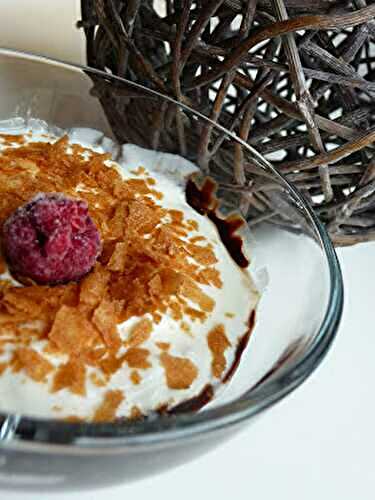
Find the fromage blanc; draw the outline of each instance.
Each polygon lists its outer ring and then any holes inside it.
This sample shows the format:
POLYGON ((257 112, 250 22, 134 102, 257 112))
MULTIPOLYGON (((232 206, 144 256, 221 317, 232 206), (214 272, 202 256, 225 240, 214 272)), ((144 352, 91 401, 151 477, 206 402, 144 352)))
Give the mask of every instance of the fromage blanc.
POLYGON ((104 422, 127 418, 143 418, 155 413, 179 411, 198 408, 208 401, 229 379, 238 364, 240 354, 247 342, 253 324, 258 295, 251 278, 250 269, 244 253, 236 257, 233 248, 241 249, 242 242, 236 232, 243 222, 236 216, 227 221, 218 214, 215 202, 199 203, 201 183, 194 179, 198 168, 179 156, 143 149, 128 143, 114 156, 103 149, 105 138, 88 129, 73 129, 61 137, 26 129, 16 134, 0 134, 0 217, 4 247, 5 223, 21 207, 37 197, 60 193, 65 199, 82 201, 100 234, 100 253, 91 271, 87 274, 51 284, 19 281, 4 251, 0 264, 0 411, 72 421, 104 422), (225 236, 223 232, 226 222, 229 229, 225 236), (191 200, 186 194, 190 185, 191 200))

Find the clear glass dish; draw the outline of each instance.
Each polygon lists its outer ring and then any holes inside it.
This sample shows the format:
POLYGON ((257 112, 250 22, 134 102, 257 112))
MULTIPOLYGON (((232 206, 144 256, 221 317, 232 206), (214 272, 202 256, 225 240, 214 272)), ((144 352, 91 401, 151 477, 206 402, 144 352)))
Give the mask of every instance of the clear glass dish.
POLYGON ((197 413, 185 413, 148 420, 111 424, 77 424, 38 419, 23 415, 0 414, 0 488, 17 488, 36 489, 96 487, 135 479, 182 463, 214 447, 299 386, 315 369, 326 353, 335 335, 342 312, 343 296, 342 278, 335 253, 327 234, 303 197, 279 175, 265 159, 234 135, 183 105, 145 88, 88 68, 3 49, 0 54, 0 132, 13 126, 14 132, 26 126, 59 134, 72 134, 78 126, 97 130, 96 141, 108 136, 112 141, 103 141, 121 163, 120 144, 131 143, 151 149, 178 154, 192 161, 219 183, 219 194, 223 212, 242 209, 246 212, 251 234, 250 241, 253 274, 262 292, 255 328, 238 370, 223 394, 197 413), (237 181, 244 172, 245 190, 233 181, 233 164, 237 170, 237 181), (202 138, 207 138, 208 149, 202 148, 202 138))

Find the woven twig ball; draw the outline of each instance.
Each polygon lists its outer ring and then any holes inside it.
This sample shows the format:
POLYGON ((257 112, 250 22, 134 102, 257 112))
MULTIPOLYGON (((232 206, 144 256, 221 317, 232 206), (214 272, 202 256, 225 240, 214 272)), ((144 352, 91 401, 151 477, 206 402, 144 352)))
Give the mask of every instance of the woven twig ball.
MULTIPOLYGON (((87 61, 89 65, 145 85, 187 104, 234 132, 260 152, 304 194, 325 224, 335 245, 347 245, 375 239, 375 3, 366 0, 82 0, 82 19, 78 25, 84 29, 87 42, 87 61)), ((242 167, 234 164, 232 174, 225 181, 233 184, 234 189, 250 192, 253 200, 266 195, 267 186, 251 183, 242 167)), ((200 165, 207 165, 221 138, 212 133, 212 128, 208 127, 201 133, 197 147, 200 165)), ((250 203, 246 210, 257 210, 250 203)))

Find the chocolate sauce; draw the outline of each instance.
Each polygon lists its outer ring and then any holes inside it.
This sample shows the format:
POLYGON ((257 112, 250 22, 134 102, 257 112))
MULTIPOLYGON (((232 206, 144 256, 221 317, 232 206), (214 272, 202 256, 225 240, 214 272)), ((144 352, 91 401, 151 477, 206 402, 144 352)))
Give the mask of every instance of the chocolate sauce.
POLYGON ((253 310, 250 315, 248 321, 248 328, 246 332, 242 337, 239 342, 236 349, 234 361, 231 366, 224 378, 222 383, 226 383, 230 380, 237 369, 241 360, 242 355, 247 346, 252 332, 255 324, 255 310, 253 310))
POLYGON ((239 215, 235 214, 225 218, 221 218, 218 214, 219 202, 215 195, 217 188, 217 184, 210 178, 206 178, 201 187, 198 187, 192 179, 188 180, 186 188, 186 200, 189 205, 199 213, 206 216, 213 222, 217 229, 222 242, 227 249, 233 260, 242 268, 246 268, 250 263, 243 253, 243 242, 241 237, 236 234, 237 230, 243 226, 246 222, 239 215))
POLYGON ((191 412, 196 412, 211 401, 214 395, 214 391, 212 385, 207 384, 200 393, 196 396, 188 400, 183 402, 172 408, 166 412, 169 415, 174 415, 182 413, 191 412))

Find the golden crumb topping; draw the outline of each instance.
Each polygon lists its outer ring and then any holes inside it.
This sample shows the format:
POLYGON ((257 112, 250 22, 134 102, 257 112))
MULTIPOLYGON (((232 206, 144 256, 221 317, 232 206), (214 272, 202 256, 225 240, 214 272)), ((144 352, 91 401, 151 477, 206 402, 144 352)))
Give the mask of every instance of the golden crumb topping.
POLYGON ((28 376, 37 382, 44 382, 47 376, 54 368, 52 364, 48 361, 41 355, 34 350, 29 348, 19 348, 15 353, 18 360, 20 364, 28 376))
POLYGON ((151 334, 153 327, 152 323, 148 318, 142 319, 133 326, 130 331, 127 339, 126 344, 131 347, 135 347, 140 345, 148 340, 151 334))
POLYGON ((198 375, 198 370, 195 364, 187 358, 175 357, 165 352, 161 352, 160 358, 165 371, 168 388, 180 390, 189 388, 198 375))
POLYGON ((212 355, 212 362, 211 367, 212 373, 216 378, 220 378, 226 367, 226 360, 224 354, 226 349, 231 345, 225 333, 224 325, 219 324, 210 331, 208 335, 208 345, 212 355))
MULTIPOLYGON (((14 372, 22 371, 33 380, 44 383, 50 381, 50 392, 67 391, 85 397, 87 380, 99 387, 106 386, 112 377, 125 363, 131 371, 130 379, 135 386, 143 380, 138 371, 151 368, 150 351, 142 345, 152 337, 153 324, 160 322, 163 314, 167 313, 180 324, 181 330, 192 336, 189 325, 184 319, 189 318, 193 321, 204 322, 215 307, 215 301, 202 288, 203 284, 221 289, 223 284, 216 266, 217 260, 211 244, 203 236, 190 234, 199 229, 196 220, 185 219, 182 211, 161 207, 162 194, 155 189, 156 183, 141 166, 132 173, 144 177, 124 179, 110 161, 110 154, 101 154, 69 142, 66 136, 53 143, 39 142, 26 143, 25 137, 0 135, 0 144, 7 147, 0 154, 0 227, 13 211, 40 192, 57 192, 87 201, 90 214, 100 231, 103 249, 94 269, 78 283, 54 286, 14 286, 6 280, 0 280, 0 353, 8 345, 14 345, 12 360, 0 364, 0 376, 9 366, 14 372), (125 338, 121 337, 119 325, 131 317, 139 318, 125 338), (43 354, 29 348, 34 339, 44 341, 43 354), (56 356, 60 364, 56 366, 49 361, 48 356, 56 356)), ((164 368, 168 387, 174 389, 188 389, 198 375, 198 369, 190 359, 170 356, 168 343, 158 342, 161 363, 164 368)), ((224 351, 229 344, 224 333, 210 333, 209 346, 213 356, 213 373, 218 377, 225 368, 224 351)), ((120 391, 108 391, 103 402, 95 413, 94 421, 112 420, 124 397, 120 391)), ((5 261, 0 258, 0 274, 6 270, 5 261)))
POLYGON ((135 405, 134 405, 131 410, 130 415, 130 419, 133 420, 137 420, 143 418, 144 415, 143 414, 141 410, 135 405))
POLYGON ((123 358, 131 368, 146 369, 152 366, 148 360, 148 358, 150 353, 147 349, 136 347, 130 347, 123 356, 123 358))
POLYGON ((130 375, 130 378, 133 384, 135 385, 139 385, 141 382, 142 378, 137 370, 133 370, 130 375))
POLYGON ((164 351, 168 351, 170 348, 170 343, 166 342, 156 342, 156 346, 161 350, 164 351))
POLYGON ((74 394, 82 396, 86 396, 86 365, 80 360, 74 358, 66 363, 59 366, 54 375, 53 384, 51 388, 51 392, 57 392, 63 389, 67 388, 74 394))
POLYGON ((114 420, 116 416, 116 412, 121 404, 125 398, 123 392, 120 390, 112 390, 105 393, 103 400, 100 405, 95 412, 93 418, 93 422, 108 422, 114 420))

